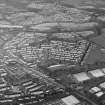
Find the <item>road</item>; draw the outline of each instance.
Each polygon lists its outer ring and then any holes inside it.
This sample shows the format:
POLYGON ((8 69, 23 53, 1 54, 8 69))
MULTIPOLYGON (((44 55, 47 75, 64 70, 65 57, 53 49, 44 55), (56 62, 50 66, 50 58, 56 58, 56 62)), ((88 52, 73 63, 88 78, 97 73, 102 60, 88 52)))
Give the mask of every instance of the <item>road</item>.
POLYGON ((36 70, 32 69, 26 69, 28 73, 30 71, 32 76, 38 77, 39 78, 43 81, 47 82, 48 84, 54 86, 52 85, 59 87, 63 89, 64 89, 66 88, 62 85, 56 82, 55 81, 44 74, 36 70))

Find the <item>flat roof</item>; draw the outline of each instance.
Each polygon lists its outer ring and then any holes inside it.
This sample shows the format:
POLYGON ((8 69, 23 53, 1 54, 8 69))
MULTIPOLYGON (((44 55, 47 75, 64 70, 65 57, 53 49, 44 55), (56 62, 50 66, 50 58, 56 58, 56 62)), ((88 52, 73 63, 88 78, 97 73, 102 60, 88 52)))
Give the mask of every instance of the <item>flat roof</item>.
POLYGON ((101 77, 105 75, 102 71, 101 69, 99 69, 95 70, 89 71, 90 74, 92 74, 92 76, 97 77, 101 77))
POLYGON ((72 105, 80 103, 80 102, 77 98, 72 95, 69 96, 61 99, 66 105, 72 105))
POLYGON ((99 85, 101 88, 105 88, 105 82, 104 82, 99 85))
POLYGON ((90 77, 86 74, 88 73, 82 72, 81 73, 73 74, 74 77, 80 82, 82 82, 90 79, 90 77))

